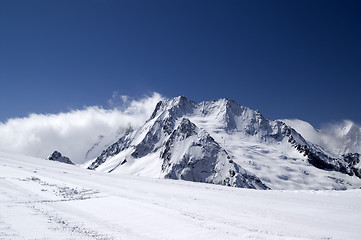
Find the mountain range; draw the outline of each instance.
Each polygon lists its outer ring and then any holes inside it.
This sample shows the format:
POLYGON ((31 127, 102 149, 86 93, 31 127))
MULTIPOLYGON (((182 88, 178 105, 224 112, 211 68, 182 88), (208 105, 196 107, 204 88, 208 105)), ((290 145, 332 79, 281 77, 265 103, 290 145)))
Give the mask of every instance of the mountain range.
POLYGON ((173 99, 161 101, 156 105, 152 114, 142 127, 135 129, 129 127, 125 134, 107 148, 96 158, 85 165, 88 169, 97 171, 146 176, 158 178, 180 179, 190 181, 210 183, 243 188, 264 189, 342 189, 359 188, 361 184, 360 144, 361 140, 361 129, 347 122, 344 128, 327 134, 316 130, 309 124, 300 120, 268 120, 259 112, 240 105, 232 100, 226 99, 197 103, 181 96, 173 99))

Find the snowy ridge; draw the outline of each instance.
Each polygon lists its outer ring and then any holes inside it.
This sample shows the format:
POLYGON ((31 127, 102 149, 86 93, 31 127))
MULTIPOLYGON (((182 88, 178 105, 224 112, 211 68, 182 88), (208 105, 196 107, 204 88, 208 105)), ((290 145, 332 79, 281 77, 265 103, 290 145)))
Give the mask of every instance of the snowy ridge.
POLYGON ((350 153, 356 153, 361 154, 361 127, 351 121, 346 120, 341 123, 337 124, 332 124, 325 126, 322 130, 318 130, 308 123, 304 121, 296 119, 285 119, 280 121, 282 121, 293 128, 303 136, 309 141, 320 146, 326 150, 331 155, 335 157, 350 153))
POLYGON ((329 154, 324 148, 306 140, 295 130, 281 121, 265 119, 259 112, 250 109, 228 99, 198 103, 193 102, 181 96, 173 99, 159 102, 149 120, 139 129, 129 132, 103 152, 88 168, 93 170, 128 174, 206 182, 239 187, 267 189, 337 189, 358 188, 361 184, 360 178, 359 158, 358 154, 349 153, 338 156, 329 154))
POLYGON ((129 131, 129 129, 133 129, 132 128, 130 124, 129 126, 125 132, 125 133, 123 132, 121 128, 109 135, 100 134, 97 139, 87 150, 84 156, 84 160, 88 161, 100 155, 99 154, 105 149, 109 147, 122 136, 129 131))

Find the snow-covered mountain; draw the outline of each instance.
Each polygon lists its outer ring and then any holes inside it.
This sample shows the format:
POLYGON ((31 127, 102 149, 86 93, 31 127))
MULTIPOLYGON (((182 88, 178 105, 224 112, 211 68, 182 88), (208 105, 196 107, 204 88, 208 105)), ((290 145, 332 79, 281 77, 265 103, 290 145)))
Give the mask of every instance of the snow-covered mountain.
POLYGON ((259 112, 242 106, 235 102, 227 99, 197 103, 191 101, 182 96, 173 99, 159 102, 149 120, 140 128, 135 130, 131 129, 122 137, 108 148, 87 167, 90 169, 107 172, 140 175, 161 178, 168 178, 211 183, 238 187, 262 189, 337 189, 357 188, 361 186, 360 154, 345 152, 338 155, 329 151, 317 142, 308 141, 294 129, 282 121, 265 119, 259 112))

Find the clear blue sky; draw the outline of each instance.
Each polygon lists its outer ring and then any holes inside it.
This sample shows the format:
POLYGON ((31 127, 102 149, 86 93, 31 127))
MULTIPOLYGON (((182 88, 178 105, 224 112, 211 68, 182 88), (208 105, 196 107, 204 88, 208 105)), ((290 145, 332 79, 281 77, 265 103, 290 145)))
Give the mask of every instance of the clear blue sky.
POLYGON ((245 106, 259 110, 268 118, 301 118, 319 127, 321 123, 348 118, 361 124, 361 1, 220 1, 201 0, 141 1, 81 0, 61 1, 35 0, 31 1, 1 0, 0 5, 0 122, 12 117, 23 117, 31 113, 53 113, 95 105, 107 106, 107 102, 113 92, 138 97, 156 91, 167 97, 183 95, 195 101, 210 100, 225 97, 233 99, 245 106))

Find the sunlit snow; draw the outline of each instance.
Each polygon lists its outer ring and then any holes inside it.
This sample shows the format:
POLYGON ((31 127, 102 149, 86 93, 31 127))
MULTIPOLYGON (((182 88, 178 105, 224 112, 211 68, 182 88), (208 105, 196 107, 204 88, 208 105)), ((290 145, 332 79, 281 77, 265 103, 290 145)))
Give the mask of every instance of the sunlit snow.
POLYGON ((263 191, 235 188, 199 183, 112 174, 104 174, 57 162, 23 156, 0 153, 0 239, 268 239, 343 239, 354 240, 359 239, 361 190, 333 191, 263 191))

